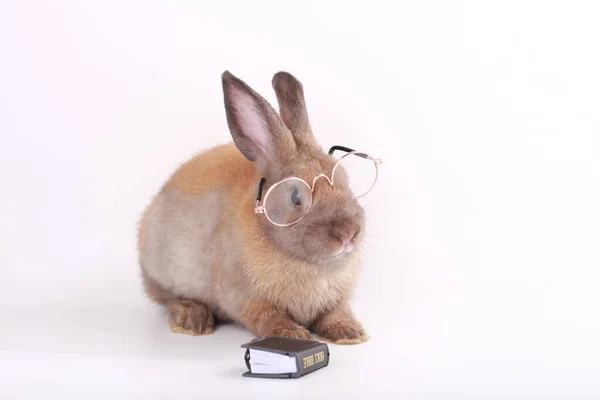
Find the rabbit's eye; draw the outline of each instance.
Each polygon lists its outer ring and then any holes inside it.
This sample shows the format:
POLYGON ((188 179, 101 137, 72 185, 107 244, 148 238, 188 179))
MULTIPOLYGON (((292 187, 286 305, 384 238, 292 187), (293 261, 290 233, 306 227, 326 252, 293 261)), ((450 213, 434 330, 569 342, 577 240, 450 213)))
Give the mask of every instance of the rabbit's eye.
POLYGON ((294 205, 299 206, 301 205, 301 198, 299 192, 297 188, 294 188, 291 194, 291 201, 294 205))

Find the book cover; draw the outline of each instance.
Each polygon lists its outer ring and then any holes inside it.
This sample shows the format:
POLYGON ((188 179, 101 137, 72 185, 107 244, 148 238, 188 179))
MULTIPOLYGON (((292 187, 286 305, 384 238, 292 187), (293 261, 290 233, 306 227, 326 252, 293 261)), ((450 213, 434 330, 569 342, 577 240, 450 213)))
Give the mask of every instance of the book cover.
POLYGON ((262 339, 256 339, 241 346, 246 349, 244 359, 249 370, 242 375, 248 377, 281 378, 297 378, 322 368, 329 364, 330 353, 327 344, 312 340, 295 339, 289 338, 271 337, 262 339))

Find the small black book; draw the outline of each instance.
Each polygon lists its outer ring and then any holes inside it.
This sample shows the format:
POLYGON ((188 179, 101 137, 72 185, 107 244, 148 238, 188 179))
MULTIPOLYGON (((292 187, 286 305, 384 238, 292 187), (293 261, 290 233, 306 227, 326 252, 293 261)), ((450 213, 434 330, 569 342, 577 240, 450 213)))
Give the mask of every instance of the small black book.
POLYGON ((248 371, 242 375, 246 377, 281 378, 298 378, 328 365, 330 353, 327 344, 312 340, 272 337, 261 339, 256 339, 241 346, 246 349, 245 360, 248 371))

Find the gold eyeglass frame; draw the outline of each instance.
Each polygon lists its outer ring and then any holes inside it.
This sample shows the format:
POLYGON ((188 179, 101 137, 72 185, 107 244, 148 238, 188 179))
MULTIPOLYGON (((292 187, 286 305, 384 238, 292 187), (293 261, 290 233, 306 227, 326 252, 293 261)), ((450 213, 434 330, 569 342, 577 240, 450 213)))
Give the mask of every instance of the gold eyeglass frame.
POLYGON ((344 151, 347 153, 336 162, 332 170, 331 178, 322 173, 314 177, 311 186, 304 180, 294 176, 287 177, 277 182, 270 187, 265 194, 264 199, 262 197, 262 193, 265 180, 263 176, 259 183, 257 199, 256 198, 255 214, 264 214, 268 221, 272 224, 281 227, 289 227, 299 222, 303 217, 309 213, 313 203, 313 194, 316 182, 321 178, 325 178, 330 185, 334 188, 334 180, 336 169, 345 158, 351 156, 358 156, 373 161, 375 166, 375 178, 372 185, 367 191, 356 198, 361 198, 367 195, 373 188, 377 181, 379 173, 379 166, 384 162, 380 159, 377 159, 366 153, 357 151, 343 146, 337 146, 330 147, 329 156, 336 150, 344 151), (296 220, 290 223, 283 224, 275 222, 270 218, 266 210, 265 205, 269 195, 275 187, 276 188, 279 184, 293 180, 297 181, 306 186, 311 193, 309 205, 305 212, 296 220))

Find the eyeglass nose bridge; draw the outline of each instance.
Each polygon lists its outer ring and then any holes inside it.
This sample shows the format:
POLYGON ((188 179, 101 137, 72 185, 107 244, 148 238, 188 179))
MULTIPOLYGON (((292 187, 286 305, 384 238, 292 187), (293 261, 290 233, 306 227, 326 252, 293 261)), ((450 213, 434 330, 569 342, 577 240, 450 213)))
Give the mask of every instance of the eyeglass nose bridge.
POLYGON ((333 186, 333 183, 329 176, 326 175, 322 173, 313 178, 312 187, 311 186, 311 191, 315 191, 314 190, 317 180, 318 180, 321 178, 325 178, 327 182, 328 182, 330 186, 333 186))

